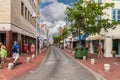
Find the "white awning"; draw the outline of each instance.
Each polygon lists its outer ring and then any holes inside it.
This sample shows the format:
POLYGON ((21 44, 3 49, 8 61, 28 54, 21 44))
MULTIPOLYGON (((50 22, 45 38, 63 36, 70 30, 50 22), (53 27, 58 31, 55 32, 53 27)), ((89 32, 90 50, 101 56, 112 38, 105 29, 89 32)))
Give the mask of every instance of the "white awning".
POLYGON ((120 33, 113 33, 111 34, 113 39, 120 39, 120 33))
POLYGON ((89 36, 89 37, 85 39, 87 40, 104 40, 104 37, 99 35, 95 35, 91 36, 89 36))

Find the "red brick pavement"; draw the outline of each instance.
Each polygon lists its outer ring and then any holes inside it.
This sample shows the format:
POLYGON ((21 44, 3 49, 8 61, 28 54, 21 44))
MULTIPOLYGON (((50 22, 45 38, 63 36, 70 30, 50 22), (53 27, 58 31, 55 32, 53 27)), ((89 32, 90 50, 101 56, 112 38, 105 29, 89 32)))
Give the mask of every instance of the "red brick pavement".
MULTIPOLYGON (((85 60, 77 59, 77 61, 81 63, 94 71, 102 76, 108 80, 120 80, 120 65, 115 64, 118 62, 120 62, 120 58, 98 58, 97 55, 91 55, 89 56, 88 56, 87 60, 85 60), (105 71, 103 66, 105 65, 103 64, 107 64, 105 63, 110 64, 111 68, 109 72, 107 72, 105 71), (96 64, 91 64, 90 61, 91 58, 94 58, 96 60, 96 64)), ((74 57, 71 50, 64 50, 66 53, 72 57, 74 57)))
MULTIPOLYGON (((22 75, 27 73, 31 70, 35 68, 40 64, 41 64, 42 61, 46 54, 48 50, 46 49, 42 51, 41 54, 38 55, 35 59, 30 62, 32 63, 26 63, 26 57, 31 57, 30 53, 29 55, 21 55, 19 61, 17 61, 21 63, 21 64, 16 66, 13 70, 8 70, 6 65, 6 67, 3 68, 5 69, 0 69, 0 80, 11 80, 15 79, 20 76, 22 76, 22 75)), ((11 58, 9 58, 7 63, 11 61, 11 58)))

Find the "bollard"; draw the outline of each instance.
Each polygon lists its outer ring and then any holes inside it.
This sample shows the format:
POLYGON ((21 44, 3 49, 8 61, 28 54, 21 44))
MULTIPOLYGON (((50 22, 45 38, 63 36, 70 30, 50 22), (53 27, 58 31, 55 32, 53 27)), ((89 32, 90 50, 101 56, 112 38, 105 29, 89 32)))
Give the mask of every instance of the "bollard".
POLYGON ((106 72, 110 71, 110 64, 104 64, 104 69, 106 72))
POLYGON ((14 67, 14 63, 8 63, 8 70, 12 70, 14 67))
POLYGON ((30 63, 31 62, 31 58, 29 57, 27 57, 26 60, 27 63, 30 63))
POLYGON ((32 54, 32 59, 35 59, 35 54, 32 54))
POLYGON ((91 59, 91 64, 95 64, 95 59, 91 59))
POLYGON ((83 56, 83 60, 86 60, 86 56, 83 56))
POLYGON ((72 55, 74 55, 75 51, 74 52, 73 50, 72 55))

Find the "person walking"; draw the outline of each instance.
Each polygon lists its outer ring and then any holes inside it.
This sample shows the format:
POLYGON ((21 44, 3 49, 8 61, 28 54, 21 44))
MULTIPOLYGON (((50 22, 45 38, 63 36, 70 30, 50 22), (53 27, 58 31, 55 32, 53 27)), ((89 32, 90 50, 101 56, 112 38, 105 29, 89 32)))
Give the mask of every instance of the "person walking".
POLYGON ((111 53, 113 56, 114 58, 116 54, 116 52, 113 48, 111 52, 111 53))
POLYGON ((35 45, 36 44, 32 43, 30 49, 31 53, 34 54, 35 54, 35 45))
POLYGON ((19 58, 19 48, 20 48, 17 41, 14 41, 13 48, 12 46, 13 50, 13 59, 14 59, 13 63, 16 64, 16 63, 19 58))
POLYGON ((1 48, 3 44, 0 42, 0 69, 2 68, 1 61, 2 63, 1 54, 1 48))
POLYGON ((98 57, 104 58, 103 57, 103 50, 101 45, 99 45, 97 50, 98 52, 98 57))
POLYGON ((23 50, 25 55, 28 53, 28 44, 25 42, 23 46, 23 50))
POLYGON ((1 50, 0 55, 0 68, 3 68, 4 66, 5 61, 6 63, 7 54, 7 50, 5 46, 5 44, 4 46, 1 42, 0 45, 0 52, 1 50))

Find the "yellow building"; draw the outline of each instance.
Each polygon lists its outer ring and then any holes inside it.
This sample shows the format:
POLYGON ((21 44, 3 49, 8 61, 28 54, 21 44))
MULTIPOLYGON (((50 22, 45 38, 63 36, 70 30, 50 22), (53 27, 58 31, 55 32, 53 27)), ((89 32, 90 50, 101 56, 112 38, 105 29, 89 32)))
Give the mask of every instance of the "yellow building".
POLYGON ((36 25, 39 26, 38 22, 37 24, 36 22, 36 18, 38 18, 39 21, 40 10, 39 8, 40 0, 0 0, 0 42, 3 42, 6 46, 9 52, 9 55, 11 55, 12 51, 11 53, 12 48, 11 50, 14 41, 16 40, 20 43, 19 44, 21 47, 20 51, 22 52, 22 47, 24 42, 26 42, 30 45, 33 42, 35 42, 36 33, 38 29, 36 29, 36 25), (33 18, 33 13, 35 13, 37 17, 34 17, 33 18))

